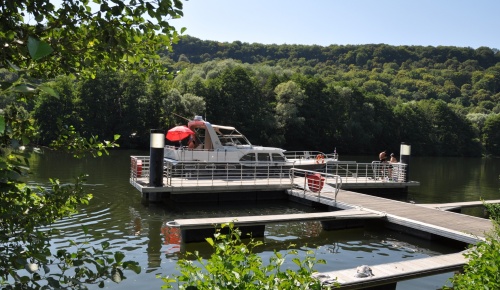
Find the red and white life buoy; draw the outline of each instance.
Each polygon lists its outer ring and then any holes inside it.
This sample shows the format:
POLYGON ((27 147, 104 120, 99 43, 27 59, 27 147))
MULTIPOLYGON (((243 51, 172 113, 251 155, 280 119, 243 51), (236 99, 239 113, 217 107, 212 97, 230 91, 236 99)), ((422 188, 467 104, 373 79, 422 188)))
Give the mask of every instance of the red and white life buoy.
POLYGON ((322 154, 317 154, 316 157, 316 162, 317 164, 324 163, 324 155, 322 154))
POLYGON ((135 177, 141 177, 142 175, 142 160, 139 160, 133 157, 131 163, 131 167, 132 173, 135 173, 135 177))

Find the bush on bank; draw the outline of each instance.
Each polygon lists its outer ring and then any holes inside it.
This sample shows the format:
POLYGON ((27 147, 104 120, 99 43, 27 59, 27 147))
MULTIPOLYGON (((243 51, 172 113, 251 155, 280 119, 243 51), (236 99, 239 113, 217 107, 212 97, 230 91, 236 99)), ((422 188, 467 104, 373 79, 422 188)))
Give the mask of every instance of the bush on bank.
POLYGON ((453 285, 453 289, 500 289, 500 205, 496 204, 484 204, 490 216, 493 226, 492 232, 486 235, 486 240, 471 246, 465 256, 469 261, 464 267, 464 272, 456 275, 451 279, 453 285))
POLYGON ((253 251, 263 243, 252 238, 246 243, 242 242, 241 231, 234 227, 233 222, 217 228, 213 238, 206 238, 213 250, 212 255, 205 262, 198 252, 187 253, 187 259, 180 259, 177 263, 180 274, 160 278, 164 281, 163 289, 169 289, 174 288, 190 290, 197 289, 317 289, 323 289, 319 280, 312 278, 311 274, 315 272, 314 268, 315 264, 326 264, 324 260, 316 259, 313 251, 308 251, 302 260, 298 258, 298 251, 290 249, 284 254, 274 251, 267 264, 253 251), (294 269, 283 269, 284 262, 290 258, 296 266, 294 269))

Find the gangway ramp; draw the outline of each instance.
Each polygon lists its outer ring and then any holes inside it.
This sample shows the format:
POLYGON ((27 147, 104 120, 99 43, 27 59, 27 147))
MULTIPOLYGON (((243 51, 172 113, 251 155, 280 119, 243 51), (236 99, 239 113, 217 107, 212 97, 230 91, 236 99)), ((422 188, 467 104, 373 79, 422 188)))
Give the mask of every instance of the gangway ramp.
POLYGON ((430 239, 434 235, 470 244, 475 244, 480 240, 484 240, 485 234, 493 229, 492 224, 490 220, 472 216, 425 207, 418 205, 365 194, 358 193, 341 189, 337 195, 329 193, 313 194, 305 194, 300 190, 289 190, 289 195, 321 203, 327 205, 342 209, 351 209, 355 208, 366 209, 376 212, 383 213, 386 215, 387 226, 391 228, 410 229, 407 232, 430 239))

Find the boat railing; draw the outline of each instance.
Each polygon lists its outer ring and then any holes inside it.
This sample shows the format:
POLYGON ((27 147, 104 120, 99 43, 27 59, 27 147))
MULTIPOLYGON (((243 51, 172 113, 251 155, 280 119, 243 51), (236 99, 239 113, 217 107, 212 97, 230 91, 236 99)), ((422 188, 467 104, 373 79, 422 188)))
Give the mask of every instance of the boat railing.
POLYGON ((326 153, 318 151, 285 151, 284 154, 287 159, 293 159, 297 160, 306 159, 316 159, 318 155, 320 155, 326 159, 338 160, 338 154, 336 153, 326 153))
POLYGON ((166 160, 164 163, 164 176, 167 186, 187 186, 206 185, 211 182, 213 185, 225 182, 235 185, 239 183, 247 185, 253 183, 261 185, 267 183, 275 185, 282 183, 284 187, 290 184, 290 166, 282 165, 275 162, 252 162, 252 161, 236 163, 221 162, 173 161, 166 160))
MULTIPOLYGON (((168 145, 164 148, 176 152, 176 159, 187 160, 198 162, 200 162, 196 160, 206 160, 210 162, 227 162, 228 157, 227 155, 228 151, 223 149, 209 149, 193 148, 189 148, 186 146, 177 147, 175 146, 168 145)), ((238 148, 245 145, 237 145, 238 148)))
POLYGON ((406 176, 407 164, 401 163, 394 163, 375 161, 371 163, 361 163, 345 161, 336 161, 334 162, 327 162, 326 171, 328 173, 335 174, 353 181, 357 183, 371 183, 376 181, 385 182, 406 182, 406 176))
POLYGON ((302 190, 304 194, 315 194, 317 198, 321 198, 322 194, 330 193, 334 194, 335 201, 342 184, 342 177, 338 175, 295 168, 290 169, 290 175, 292 182, 292 188, 302 190))

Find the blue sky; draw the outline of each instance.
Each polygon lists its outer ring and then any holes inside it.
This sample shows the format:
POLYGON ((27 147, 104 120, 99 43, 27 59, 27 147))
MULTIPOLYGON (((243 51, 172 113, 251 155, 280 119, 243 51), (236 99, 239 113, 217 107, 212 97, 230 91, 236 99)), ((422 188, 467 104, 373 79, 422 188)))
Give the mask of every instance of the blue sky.
POLYGON ((325 46, 332 44, 374 44, 383 43, 393 45, 453 46, 477 48, 483 46, 500 49, 500 0, 350 0, 311 0, 307 1, 289 0, 184 0, 184 18, 169 21, 177 28, 186 27, 186 34, 205 40, 214 40, 224 42, 240 41, 249 43, 278 44, 315 44, 325 46))

